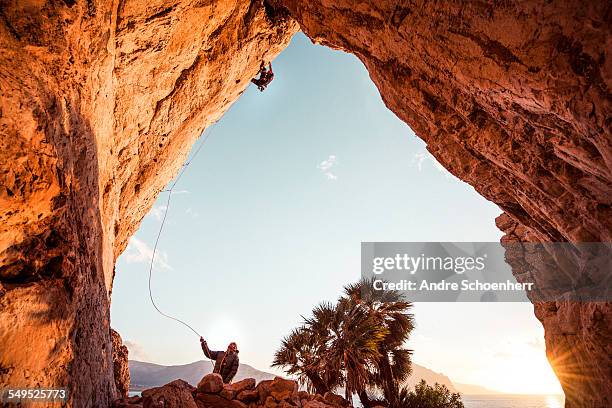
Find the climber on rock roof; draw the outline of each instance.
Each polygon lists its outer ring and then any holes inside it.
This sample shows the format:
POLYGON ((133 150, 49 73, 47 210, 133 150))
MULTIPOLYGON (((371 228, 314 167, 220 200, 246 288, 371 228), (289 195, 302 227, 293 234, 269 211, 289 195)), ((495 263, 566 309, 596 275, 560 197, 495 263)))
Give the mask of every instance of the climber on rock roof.
POLYGON ((272 68, 271 61, 268 65, 268 69, 262 60, 260 67, 259 73, 260 77, 251 79, 251 82, 258 86, 259 91, 264 91, 268 85, 273 81, 274 75, 272 68))
POLYGON ((226 351, 211 351, 208 346, 206 341, 200 336, 200 341, 202 349, 206 357, 215 361, 213 372, 221 375, 224 383, 229 384, 234 377, 239 367, 239 359, 238 355, 239 351, 235 342, 231 342, 228 346, 226 351))

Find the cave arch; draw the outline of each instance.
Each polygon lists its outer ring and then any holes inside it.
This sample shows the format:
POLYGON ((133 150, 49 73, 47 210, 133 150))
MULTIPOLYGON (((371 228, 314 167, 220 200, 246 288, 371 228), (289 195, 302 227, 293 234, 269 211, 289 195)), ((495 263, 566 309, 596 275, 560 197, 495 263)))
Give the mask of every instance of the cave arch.
MULTIPOLYGON (((273 59, 300 27, 312 40, 353 53, 364 63, 389 108, 427 142, 429 151, 448 169, 506 212, 496 221, 508 240, 547 241, 612 241, 611 212, 610 64, 606 47, 610 40, 609 5, 602 1, 494 3, 368 2, 304 2, 299 0, 187 2, 97 0, 85 2, 10 2, 0 9, 1 156, 2 166, 0 196, 0 336, 3 346, 0 356, 0 382, 7 384, 64 383, 73 386, 73 406, 107 406, 114 392, 108 307, 116 258, 165 183, 177 172, 193 141, 230 106, 256 73, 261 59, 273 59), (39 351, 38 357, 30 354, 23 343, 39 351)), ((544 323, 549 359, 574 351, 556 370, 567 394, 567 406, 607 406, 612 399, 608 347, 611 304, 536 305, 536 315, 544 323)))

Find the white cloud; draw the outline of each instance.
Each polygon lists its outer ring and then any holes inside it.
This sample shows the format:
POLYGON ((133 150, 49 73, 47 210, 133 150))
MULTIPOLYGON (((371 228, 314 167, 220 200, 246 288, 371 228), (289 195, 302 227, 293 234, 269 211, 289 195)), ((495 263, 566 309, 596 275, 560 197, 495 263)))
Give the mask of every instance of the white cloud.
POLYGON ((159 206, 154 206, 149 212, 146 217, 151 217, 158 221, 162 221, 164 215, 167 209, 168 208, 164 205, 157 205, 159 206))
MULTIPOLYGON (((147 217, 155 219, 157 221, 162 221, 164 215, 167 210, 167 206, 165 205, 154 205, 151 209, 146 216, 147 217)), ((190 194, 191 192, 188 190, 173 190, 171 194, 174 195, 190 194)))
POLYGON ((194 210, 190 207, 185 210, 186 214, 191 216, 193 218, 198 218, 200 216, 199 212, 198 212, 194 210))
POLYGON ((416 164, 418 171, 421 172, 423 163, 427 158, 427 154, 424 152, 418 152, 414 154, 412 162, 414 164, 416 164))
POLYGON ((128 348, 129 353, 127 357, 131 360, 145 361, 149 361, 150 359, 147 353, 145 352, 143 347, 137 343, 132 341, 127 340, 122 343, 128 348))
POLYGON ((425 162, 429 162, 434 165, 434 166, 439 172, 444 174, 449 178, 450 174, 447 169, 438 162, 429 152, 425 151, 420 151, 413 155, 412 163, 416 166, 419 172, 423 172, 423 165, 425 162))
MULTIPOLYGON (((153 249, 146 243, 135 237, 131 237, 129 241, 124 255, 126 262, 131 263, 144 263, 149 264, 153 256, 153 249)), ((167 253, 157 250, 155 256, 154 266, 161 269, 173 270, 173 269, 168 263, 168 258, 167 253)))
POLYGON ((337 180, 337 176, 332 172, 332 168, 336 165, 337 160, 335 155, 329 155, 329 157, 325 160, 318 164, 317 167, 326 177, 329 180, 337 180))

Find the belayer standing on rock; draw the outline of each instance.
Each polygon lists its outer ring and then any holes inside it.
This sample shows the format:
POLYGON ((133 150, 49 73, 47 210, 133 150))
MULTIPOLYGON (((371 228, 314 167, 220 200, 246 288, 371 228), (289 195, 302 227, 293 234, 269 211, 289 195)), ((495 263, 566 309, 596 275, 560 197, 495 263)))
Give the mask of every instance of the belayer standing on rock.
POLYGON ((274 75, 272 68, 271 61, 268 65, 268 69, 262 60, 260 67, 259 73, 260 77, 251 79, 251 82, 257 86, 260 91, 264 91, 268 85, 273 81, 274 75))
POLYGON ((215 361, 213 372, 221 375, 224 383, 229 384, 235 376, 239 366, 239 359, 238 355, 239 351, 235 342, 231 342, 228 346, 226 351, 211 351, 208 346, 206 341, 200 336, 200 341, 202 349, 206 357, 215 361))

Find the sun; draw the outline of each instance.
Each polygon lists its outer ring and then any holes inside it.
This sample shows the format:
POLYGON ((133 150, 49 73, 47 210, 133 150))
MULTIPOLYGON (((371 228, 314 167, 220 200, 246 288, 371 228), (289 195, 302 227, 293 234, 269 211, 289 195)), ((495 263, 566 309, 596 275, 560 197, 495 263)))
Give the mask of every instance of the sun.
POLYGON ((211 349, 220 350, 224 350, 230 342, 236 342, 240 350, 241 344, 246 344, 246 339, 241 328, 242 324, 234 317, 227 315, 220 314, 211 321, 201 326, 206 327, 206 331, 202 333, 203 336, 208 343, 211 349))
POLYGON ((486 381, 491 388, 510 394, 519 394, 562 395, 563 392, 559 382, 551 366, 546 357, 544 350, 527 345, 523 342, 512 342, 507 353, 502 356, 495 359, 495 369, 490 372, 490 377, 486 381))

